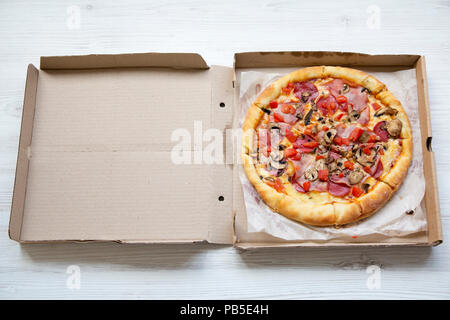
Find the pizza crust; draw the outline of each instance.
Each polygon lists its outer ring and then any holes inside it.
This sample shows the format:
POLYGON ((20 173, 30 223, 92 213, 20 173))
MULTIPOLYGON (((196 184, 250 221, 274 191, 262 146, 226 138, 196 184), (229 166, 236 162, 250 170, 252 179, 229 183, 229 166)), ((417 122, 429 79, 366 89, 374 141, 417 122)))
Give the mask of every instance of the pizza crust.
POLYGON ((284 196, 284 194, 278 192, 263 182, 260 178, 258 174, 254 165, 254 161, 247 155, 243 155, 243 166, 248 178, 258 193, 267 205, 277 212, 278 208, 278 205, 284 196))
POLYGON ((413 143, 411 138, 408 139, 402 139, 402 151, 400 155, 397 159, 394 165, 389 172, 385 175, 381 177, 381 180, 386 183, 396 191, 400 186, 407 174, 412 158, 412 148, 413 143))
POLYGON ((341 78, 362 86, 368 89, 371 93, 375 95, 385 88, 385 85, 372 76, 362 71, 349 68, 341 67, 325 66, 324 69, 324 77, 341 78))
POLYGON ((356 200, 361 209, 361 216, 358 218, 361 219, 367 217, 371 215, 381 208, 390 198, 394 191, 386 184, 381 181, 379 181, 373 188, 370 192, 361 197, 356 200))
POLYGON ((266 88, 258 97, 255 101, 254 104, 260 108, 265 108, 270 102, 272 100, 278 97, 281 93, 281 89, 285 86, 290 82, 294 82, 307 81, 311 79, 318 78, 322 78, 323 74, 324 66, 320 66, 318 67, 311 67, 298 70, 284 76, 273 83, 266 88))
POLYGON ((312 225, 319 226, 327 226, 332 225, 336 223, 336 217, 333 205, 329 204, 321 205, 323 204, 316 204, 308 202, 303 202, 296 199, 286 194, 279 203, 276 211, 280 213, 290 219, 312 225))
POLYGON ((339 203, 334 203, 333 205, 335 209, 336 219, 335 224, 338 225, 342 225, 350 223, 359 220, 362 214, 362 210, 360 206, 356 203, 355 202, 351 203, 341 203, 337 202, 339 203))
POLYGON ((371 215, 381 208, 389 199, 402 182, 408 170, 412 157, 412 135, 409 120, 400 103, 389 91, 384 84, 366 73, 358 70, 342 67, 318 66, 301 69, 284 76, 267 87, 258 97, 249 109, 243 126, 244 132, 242 142, 243 146, 241 155, 244 163, 244 169, 250 181, 266 204, 274 210, 290 219, 315 226, 341 225, 357 221, 371 215), (253 150, 253 143, 254 133, 264 113, 261 109, 267 108, 268 104, 279 96, 282 88, 291 82, 307 81, 313 79, 327 78, 328 77, 341 78, 362 86, 366 88, 385 105, 389 106, 398 110, 397 117, 404 123, 401 134, 402 142, 402 151, 393 168, 366 194, 356 199, 337 201, 322 204, 311 201, 303 201, 296 197, 277 191, 266 184, 261 180, 250 156, 253 150))
POLYGON ((250 154, 253 149, 253 145, 254 137, 256 132, 255 130, 260 120, 264 114, 264 112, 254 104, 252 104, 249 109, 246 117, 243 124, 242 131, 242 148, 241 150, 242 154, 250 154))

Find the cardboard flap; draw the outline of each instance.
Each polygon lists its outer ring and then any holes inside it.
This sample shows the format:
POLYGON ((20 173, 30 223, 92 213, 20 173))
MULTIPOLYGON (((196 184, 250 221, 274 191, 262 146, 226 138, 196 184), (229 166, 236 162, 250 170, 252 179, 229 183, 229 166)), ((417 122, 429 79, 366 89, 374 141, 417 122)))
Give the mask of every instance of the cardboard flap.
POLYGON ((209 232, 207 241, 215 243, 233 244, 232 233, 232 216, 233 194, 232 187, 233 167, 232 162, 228 161, 227 155, 231 154, 232 146, 231 142, 227 140, 227 130, 231 129, 232 125, 233 105, 233 91, 232 82, 234 73, 232 68, 219 66, 213 66, 211 70, 211 81, 212 87, 211 103, 212 117, 211 128, 220 132, 221 136, 220 151, 223 155, 221 164, 213 165, 213 172, 212 176, 216 197, 212 203, 210 209, 209 232))
MULTIPOLYGON (((231 123, 232 95, 228 95, 232 74, 232 68, 177 70, 170 68, 110 68, 92 69, 69 63, 71 68, 44 70, 29 69, 25 99, 16 184, 11 220, 11 238, 23 242, 56 241, 106 241, 150 243, 187 243, 207 241, 218 243, 232 243, 231 203, 232 197, 231 168, 223 164, 206 165, 195 160, 197 150, 203 152, 195 142, 203 143, 206 130, 213 128, 225 137, 224 129, 231 123), (190 160, 186 163, 179 163, 174 147, 186 144, 183 152, 190 160), (210 85, 214 81, 228 86, 223 87, 210 85), (23 188, 27 187, 26 198, 23 188)), ((54 69, 66 57, 56 58, 52 61, 54 69)))
POLYGON ((55 56, 41 57, 40 64, 40 68, 44 70, 57 69, 88 69, 111 68, 144 67, 164 67, 178 69, 208 69, 209 67, 201 56, 195 53, 157 53, 154 52, 150 53, 120 54, 99 54, 72 56, 55 56))
POLYGON ((248 68, 271 67, 283 67, 302 66, 321 65, 378 66, 412 66, 418 59, 420 55, 373 55, 358 53, 345 52, 307 51, 301 52, 247 52, 235 54, 235 68, 248 68))
POLYGON ((422 138, 422 149, 424 154, 423 158, 424 162, 423 166, 424 170, 424 174, 427 186, 427 190, 425 195, 426 201, 425 203, 427 212, 431 212, 434 214, 427 214, 428 235, 430 244, 437 245, 441 243, 443 238, 440 210, 436 169, 434 153, 431 146, 432 137, 431 120, 429 107, 428 88, 428 84, 426 74, 426 70, 425 57, 421 56, 418 60, 416 66, 417 87, 421 130, 422 138))
POLYGON ((31 143, 37 91, 38 79, 38 71, 31 63, 28 67, 27 74, 24 97, 22 116, 21 130, 20 134, 18 152, 16 171, 10 219, 9 230, 9 235, 11 239, 18 241, 20 240, 23 219, 24 205, 27 187, 27 180, 29 164, 29 147, 31 143))

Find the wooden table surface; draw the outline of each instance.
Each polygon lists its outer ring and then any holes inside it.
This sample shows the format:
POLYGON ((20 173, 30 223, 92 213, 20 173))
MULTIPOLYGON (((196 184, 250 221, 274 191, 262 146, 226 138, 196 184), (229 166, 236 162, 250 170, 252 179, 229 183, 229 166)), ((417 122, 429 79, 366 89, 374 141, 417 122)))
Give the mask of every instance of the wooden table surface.
POLYGON ((272 249, 253 252, 240 252, 228 246, 186 245, 55 244, 37 245, 21 245, 8 239, 7 233, 14 178, 26 68, 28 62, 39 66, 39 57, 45 55, 138 52, 199 52, 209 64, 232 65, 233 53, 247 51, 314 50, 352 51, 370 53, 409 53, 426 55, 427 63, 433 134, 433 147, 436 157, 444 236, 450 231, 450 1, 443 1, 322 1, 280 1, 270 0, 248 1, 121 1, 69 0, 60 1, 38 0, 34 1, 1 1, 0 6, 1 64, 0 83, 0 298, 61 298, 65 299, 98 298, 148 298, 152 299, 189 298, 276 298, 298 299, 309 298, 374 298, 378 299, 401 298, 448 299, 450 295, 450 246, 448 241, 435 248, 272 249), (70 280, 78 266, 81 274, 79 290, 70 280))

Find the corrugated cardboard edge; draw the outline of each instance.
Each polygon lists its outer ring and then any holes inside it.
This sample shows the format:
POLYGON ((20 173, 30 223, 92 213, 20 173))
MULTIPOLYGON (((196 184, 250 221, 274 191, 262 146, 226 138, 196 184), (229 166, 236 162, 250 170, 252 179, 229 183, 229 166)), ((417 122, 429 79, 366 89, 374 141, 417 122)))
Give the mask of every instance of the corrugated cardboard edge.
POLYGON ((121 240, 99 239, 92 240, 88 239, 59 239, 55 240, 21 240, 20 243, 23 244, 43 244, 68 243, 66 242, 73 243, 107 243, 130 244, 204 244, 209 242, 205 240, 194 240, 190 239, 182 240, 140 240, 142 239, 136 240, 121 240))
POLYGON ((64 70, 83 69, 119 68, 148 67, 155 67, 179 69, 208 69, 209 67, 201 55, 194 53, 164 53, 150 52, 148 53, 120 54, 98 54, 84 55, 62 56, 44 56, 40 58, 40 68, 45 70, 66 69, 64 70))
POLYGON ((26 192, 29 161, 28 151, 31 144, 33 126, 35 110, 38 79, 38 71, 32 64, 28 65, 22 115, 21 128, 19 141, 17 162, 11 211, 9 227, 9 238, 20 242, 26 192))
POLYGON ((425 243, 420 243, 420 244, 412 242, 396 243, 335 243, 331 242, 321 243, 310 242, 296 243, 276 243, 263 242, 259 243, 242 243, 244 244, 235 243, 234 247, 241 250, 252 250, 256 249, 279 248, 281 247, 286 248, 305 247, 312 248, 319 248, 330 247, 337 248, 360 247, 378 247, 376 248, 385 247, 399 247, 410 246, 425 247, 429 247, 429 244, 425 243))
POLYGON ((431 146, 432 136, 430 110, 428 94, 428 87, 426 69, 425 57, 421 56, 417 61, 415 65, 416 69, 417 87, 421 130, 423 145, 422 143, 422 150, 424 150, 424 162, 423 166, 427 185, 427 190, 425 196, 426 200, 427 220, 429 244, 435 246, 440 244, 443 242, 443 238, 440 209, 435 159, 434 153, 431 146), (430 188, 434 192, 429 192, 430 188))
MULTIPOLYGON (((427 211, 428 237, 428 242, 418 243, 413 242, 391 243, 335 243, 331 242, 321 243, 310 242, 268 243, 263 242, 259 243, 241 243, 234 233, 234 247, 241 249, 251 249, 273 247, 317 247, 364 246, 370 247, 399 246, 436 246, 442 243, 443 239, 436 172, 434 154, 431 148, 432 135, 431 130, 430 109, 428 97, 428 89, 426 76, 425 57, 420 55, 403 54, 383 55, 376 55, 347 52, 332 52, 307 51, 303 52, 251 52, 235 53, 234 58, 234 71, 238 68, 252 68, 289 67, 313 65, 369 66, 384 67, 412 67, 416 69, 418 91, 419 111, 421 115, 421 131, 424 155, 424 168, 427 184, 427 189, 433 192, 426 191, 425 198, 425 203, 427 211)), ((236 71, 233 78, 235 83, 236 77, 236 71)), ((234 225, 233 231, 237 229, 234 225)))

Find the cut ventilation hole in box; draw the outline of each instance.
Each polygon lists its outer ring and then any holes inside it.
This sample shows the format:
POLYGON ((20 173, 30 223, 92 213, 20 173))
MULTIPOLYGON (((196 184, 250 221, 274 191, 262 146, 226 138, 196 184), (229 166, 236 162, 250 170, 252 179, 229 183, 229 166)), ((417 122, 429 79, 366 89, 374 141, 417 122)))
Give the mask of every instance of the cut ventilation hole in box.
POLYGON ((427 137, 426 142, 426 147, 428 151, 432 152, 432 147, 431 145, 432 141, 432 137, 427 137))
POLYGON ((225 103, 221 102, 220 105, 221 108, 224 108, 225 107, 225 103))
POLYGON ((218 199, 220 201, 224 201, 224 197, 223 196, 219 196, 218 199))

